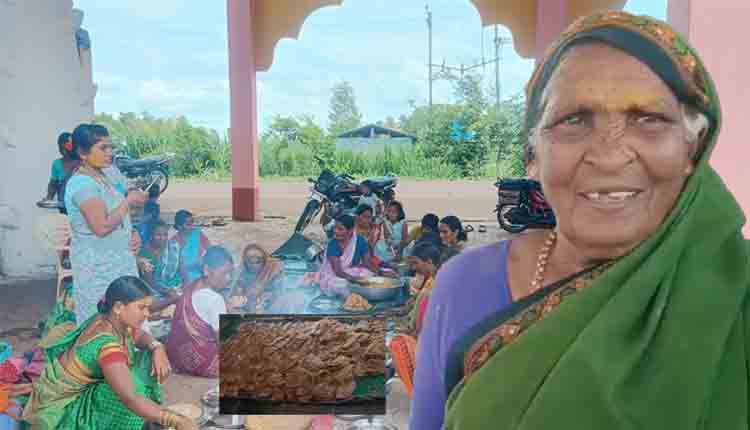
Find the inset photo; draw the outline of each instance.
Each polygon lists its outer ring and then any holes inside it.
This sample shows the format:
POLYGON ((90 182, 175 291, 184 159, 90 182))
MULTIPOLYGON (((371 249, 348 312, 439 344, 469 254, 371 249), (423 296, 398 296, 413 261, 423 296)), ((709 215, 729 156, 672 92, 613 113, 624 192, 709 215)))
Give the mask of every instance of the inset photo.
POLYGON ((231 415, 386 415, 385 366, 386 344, 386 318, 369 316, 315 315, 227 315, 221 315, 220 330, 220 413, 231 415))

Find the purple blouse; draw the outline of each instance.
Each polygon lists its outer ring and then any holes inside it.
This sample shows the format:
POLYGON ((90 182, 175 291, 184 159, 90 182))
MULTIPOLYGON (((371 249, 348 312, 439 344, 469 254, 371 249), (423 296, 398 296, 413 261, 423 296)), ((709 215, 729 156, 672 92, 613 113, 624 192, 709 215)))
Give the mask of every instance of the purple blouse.
POLYGON ((511 241, 503 241, 490 245, 470 249, 451 259, 438 273, 435 288, 431 295, 422 332, 419 336, 414 379, 414 390, 410 413, 410 430, 436 430, 442 427, 448 393, 445 387, 445 375, 448 358, 451 348, 472 326, 511 303, 512 299, 507 280, 507 252, 511 241))

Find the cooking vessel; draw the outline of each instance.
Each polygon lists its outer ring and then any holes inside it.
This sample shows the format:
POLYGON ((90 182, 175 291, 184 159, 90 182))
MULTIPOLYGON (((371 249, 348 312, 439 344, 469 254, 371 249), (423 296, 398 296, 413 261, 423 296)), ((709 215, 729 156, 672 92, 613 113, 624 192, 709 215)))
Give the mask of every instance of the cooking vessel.
POLYGON ((353 283, 349 283, 348 287, 351 292, 361 295, 369 301, 385 301, 394 299, 399 293, 402 287, 402 282, 398 279, 394 279, 378 277, 367 278, 370 285, 379 285, 377 286, 365 286, 353 283))

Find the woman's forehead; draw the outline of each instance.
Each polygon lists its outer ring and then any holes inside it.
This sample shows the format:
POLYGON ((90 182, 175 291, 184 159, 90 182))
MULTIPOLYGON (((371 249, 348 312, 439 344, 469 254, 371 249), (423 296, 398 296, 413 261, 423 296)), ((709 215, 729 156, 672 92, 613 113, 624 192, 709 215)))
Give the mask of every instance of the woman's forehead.
POLYGON ((677 108, 679 105, 675 96, 667 85, 644 63, 621 50, 602 44, 587 44, 571 48, 561 61, 545 90, 543 100, 554 105, 582 104, 610 111, 616 111, 637 108, 677 108))
POLYGON ((153 300, 153 296, 146 296, 138 300, 136 300, 130 303, 131 305, 138 306, 147 305, 145 306, 150 306, 153 300))

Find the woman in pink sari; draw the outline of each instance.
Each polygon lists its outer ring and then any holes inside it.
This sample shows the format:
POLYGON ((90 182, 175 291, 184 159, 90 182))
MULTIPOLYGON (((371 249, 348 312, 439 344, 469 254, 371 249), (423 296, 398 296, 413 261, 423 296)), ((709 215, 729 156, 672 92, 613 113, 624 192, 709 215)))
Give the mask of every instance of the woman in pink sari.
POLYGON ((322 292, 327 295, 336 295, 345 297, 349 295, 348 283, 360 283, 365 278, 373 276, 379 270, 373 263, 367 239, 354 231, 354 218, 348 215, 343 215, 336 220, 334 231, 334 237, 329 243, 326 250, 323 265, 319 273, 319 282, 322 292))
POLYGON ((219 364, 218 349, 219 315, 228 312, 224 297, 219 293, 230 285, 231 277, 234 268, 232 257, 224 247, 212 246, 207 249, 202 261, 203 276, 188 286, 177 304, 176 309, 167 343, 167 352, 173 367, 177 372, 194 376, 218 378, 219 364))

